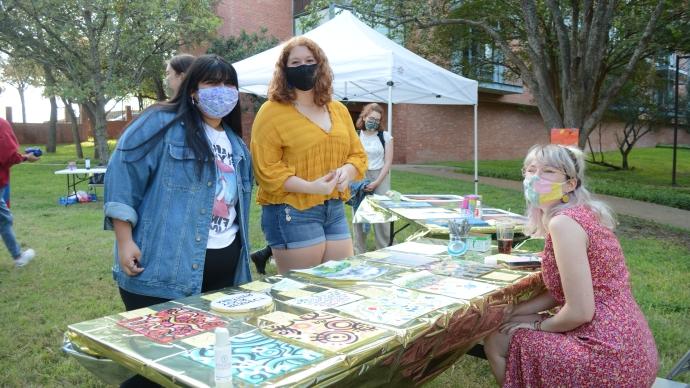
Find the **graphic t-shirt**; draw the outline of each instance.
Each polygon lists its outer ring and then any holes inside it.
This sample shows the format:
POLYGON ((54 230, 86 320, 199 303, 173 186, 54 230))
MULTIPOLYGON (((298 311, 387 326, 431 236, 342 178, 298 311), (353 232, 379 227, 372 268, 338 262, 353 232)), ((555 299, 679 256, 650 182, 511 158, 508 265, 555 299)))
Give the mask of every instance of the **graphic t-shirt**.
MULTIPOLYGON (((360 140, 368 157, 368 170, 376 170, 381 169, 384 165, 384 149, 376 132, 364 131, 360 131, 360 140)), ((392 138, 388 132, 384 131, 383 134, 384 140, 387 145, 392 138)))
POLYGON ((227 135, 224 131, 218 131, 204 124, 206 136, 209 140, 212 149, 215 156, 215 164, 217 171, 217 178, 215 188, 215 192, 207 248, 210 249, 217 249, 224 248, 230 245, 234 240, 239 228, 235 206, 238 200, 237 185, 237 177, 232 162, 232 147, 227 135))

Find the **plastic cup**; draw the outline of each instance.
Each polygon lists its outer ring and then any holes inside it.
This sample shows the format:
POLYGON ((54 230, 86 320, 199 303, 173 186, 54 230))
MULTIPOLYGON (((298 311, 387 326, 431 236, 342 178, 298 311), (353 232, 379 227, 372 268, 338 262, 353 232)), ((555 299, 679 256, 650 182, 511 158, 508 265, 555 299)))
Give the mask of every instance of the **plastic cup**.
POLYGON ((515 225, 510 222, 496 222, 496 230, 498 250, 499 253, 510 254, 511 252, 514 235, 514 231, 515 225))

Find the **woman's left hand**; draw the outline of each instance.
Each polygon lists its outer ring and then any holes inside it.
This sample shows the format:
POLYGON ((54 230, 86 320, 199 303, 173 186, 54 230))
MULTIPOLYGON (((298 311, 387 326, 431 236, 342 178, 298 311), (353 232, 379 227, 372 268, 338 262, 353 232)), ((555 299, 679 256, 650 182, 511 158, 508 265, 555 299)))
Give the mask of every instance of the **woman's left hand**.
POLYGON ((356 174, 356 171, 354 166, 348 163, 336 169, 335 173, 335 177, 337 184, 338 191, 342 192, 348 189, 351 182, 356 174))
POLYGON ((375 181, 373 182, 372 182, 366 186, 365 185, 364 191, 369 192, 373 192, 379 185, 379 183, 375 181))
POLYGON ((511 321, 503 324, 499 327, 499 332, 508 335, 513 335, 517 329, 525 329, 534 330, 534 323, 520 322, 511 321))

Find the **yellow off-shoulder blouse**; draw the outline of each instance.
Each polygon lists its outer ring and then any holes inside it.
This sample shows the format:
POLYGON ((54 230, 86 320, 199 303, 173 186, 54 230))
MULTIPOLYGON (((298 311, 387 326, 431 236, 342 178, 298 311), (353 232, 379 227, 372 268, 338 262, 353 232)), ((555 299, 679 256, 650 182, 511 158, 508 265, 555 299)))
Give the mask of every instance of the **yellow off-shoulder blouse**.
POLYGON ((251 151, 255 176, 259 186, 257 197, 257 204, 288 204, 300 210, 304 210, 320 204, 329 199, 339 198, 345 201, 350 197, 349 189, 341 193, 336 189, 328 195, 322 195, 288 192, 284 188, 285 181, 293 175, 311 182, 349 162, 358 170, 356 180, 363 179, 367 166, 367 156, 357 135, 350 115, 346 107, 338 101, 331 101, 327 106, 332 124, 330 132, 326 132, 302 114, 291 104, 268 101, 261 107, 254 120, 251 137, 251 151))

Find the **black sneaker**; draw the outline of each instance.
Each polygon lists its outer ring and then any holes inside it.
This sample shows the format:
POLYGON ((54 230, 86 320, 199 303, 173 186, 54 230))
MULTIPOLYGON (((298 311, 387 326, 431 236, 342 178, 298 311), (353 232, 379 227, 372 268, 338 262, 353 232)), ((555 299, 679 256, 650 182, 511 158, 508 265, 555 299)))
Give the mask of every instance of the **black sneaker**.
POLYGON ((267 246, 262 249, 254 252, 250 254, 251 259, 254 263, 256 267, 258 273, 265 275, 266 273, 265 268, 272 255, 272 251, 270 247, 271 246, 267 246))

